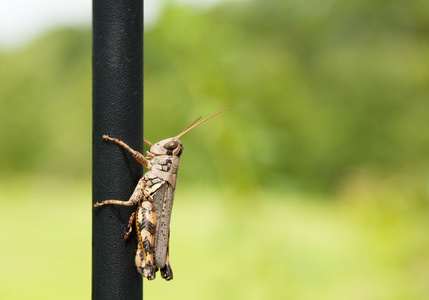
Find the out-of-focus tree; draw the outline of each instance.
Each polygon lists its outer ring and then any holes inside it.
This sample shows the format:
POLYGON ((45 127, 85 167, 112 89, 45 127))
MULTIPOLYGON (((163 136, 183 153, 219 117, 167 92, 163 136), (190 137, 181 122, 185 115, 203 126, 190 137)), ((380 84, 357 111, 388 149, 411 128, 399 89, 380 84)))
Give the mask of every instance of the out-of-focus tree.
MULTIPOLYGON (((158 25, 145 34, 145 138, 154 141, 175 135, 199 115, 207 115, 228 106, 229 111, 183 137, 185 148, 180 180, 186 182, 198 180, 222 184, 232 183, 243 190, 261 186, 332 189, 345 176, 362 168, 381 173, 407 173, 424 174, 428 164, 429 138, 425 132, 429 111, 429 93, 428 42, 429 23, 426 12, 429 5, 424 1, 310 1, 253 0, 246 2, 228 2, 208 11, 198 11, 188 6, 168 6, 158 25)), ((68 29, 49 34, 27 47, 16 51, 0 53, 1 138, 0 158, 4 172, 42 172, 63 175, 81 176, 90 172, 90 31, 68 29)))

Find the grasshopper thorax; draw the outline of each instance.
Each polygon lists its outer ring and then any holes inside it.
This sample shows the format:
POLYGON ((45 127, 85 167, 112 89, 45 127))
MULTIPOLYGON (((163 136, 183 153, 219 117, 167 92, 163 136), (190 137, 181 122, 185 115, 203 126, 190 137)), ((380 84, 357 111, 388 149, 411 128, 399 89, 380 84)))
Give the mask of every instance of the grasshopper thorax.
POLYGON ((155 155, 156 156, 166 155, 171 156, 176 156, 180 157, 183 151, 183 146, 182 144, 177 138, 173 137, 174 138, 170 138, 162 140, 152 145, 149 152, 155 155))

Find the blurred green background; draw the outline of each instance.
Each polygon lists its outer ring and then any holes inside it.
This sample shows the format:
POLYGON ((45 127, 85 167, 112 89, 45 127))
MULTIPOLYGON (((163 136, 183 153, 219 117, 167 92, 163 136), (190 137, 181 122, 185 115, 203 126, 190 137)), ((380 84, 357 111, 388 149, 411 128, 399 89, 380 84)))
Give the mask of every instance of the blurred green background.
MULTIPOLYGON (((428 169, 429 137, 427 131, 429 116, 429 2, 425 1, 251 0, 225 3, 202 11, 190 5, 168 4, 158 23, 145 33, 145 138, 152 142, 176 135, 200 114, 204 117, 225 107, 230 109, 181 138, 184 146, 172 220, 171 259, 176 279, 167 283, 160 279, 144 283, 145 298, 167 299, 357 299, 427 299, 429 292, 429 229, 428 169)), ((30 44, 10 50, 0 50, 0 167, 0 231, 2 239, 0 250, 0 299, 89 299, 91 292, 91 32, 88 27, 62 28, 47 33, 30 44)))

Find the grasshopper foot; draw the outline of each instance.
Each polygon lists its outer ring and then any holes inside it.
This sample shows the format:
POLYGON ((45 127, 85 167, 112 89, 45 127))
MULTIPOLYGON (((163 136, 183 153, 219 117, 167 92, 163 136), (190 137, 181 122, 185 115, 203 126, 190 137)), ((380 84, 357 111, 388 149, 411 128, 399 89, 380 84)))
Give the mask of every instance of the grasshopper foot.
POLYGON ((162 278, 163 278, 168 281, 172 279, 173 279, 173 274, 171 266, 167 263, 162 269, 161 267, 161 274, 162 278))

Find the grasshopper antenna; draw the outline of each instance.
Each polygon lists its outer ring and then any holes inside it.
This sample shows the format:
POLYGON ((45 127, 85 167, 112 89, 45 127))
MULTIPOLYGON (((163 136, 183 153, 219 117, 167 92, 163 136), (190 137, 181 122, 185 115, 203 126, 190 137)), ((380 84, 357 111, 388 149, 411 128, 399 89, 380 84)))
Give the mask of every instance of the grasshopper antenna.
POLYGON ((193 122, 188 126, 180 133, 174 138, 177 139, 178 139, 186 133, 194 128, 199 125, 206 121, 223 112, 227 110, 229 108, 226 108, 222 110, 215 113, 208 117, 197 123, 196 122, 202 117, 200 117, 193 122))
POLYGON ((185 128, 182 132, 187 130, 188 129, 193 125, 199 120, 201 119, 201 116, 198 118, 185 128))
MULTIPOLYGON (((185 128, 183 131, 187 130, 187 129, 193 125, 200 119, 201 119, 201 116, 198 118, 185 128)), ((147 146, 151 147, 154 145, 145 139, 144 140, 144 144, 149 145, 147 146)))

